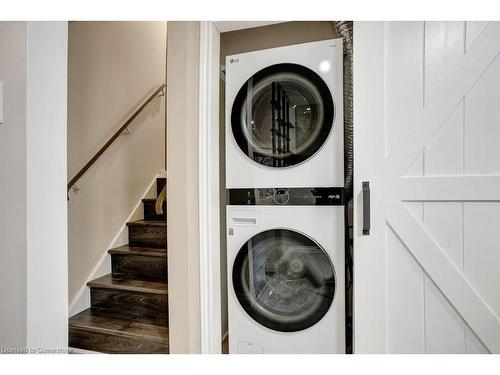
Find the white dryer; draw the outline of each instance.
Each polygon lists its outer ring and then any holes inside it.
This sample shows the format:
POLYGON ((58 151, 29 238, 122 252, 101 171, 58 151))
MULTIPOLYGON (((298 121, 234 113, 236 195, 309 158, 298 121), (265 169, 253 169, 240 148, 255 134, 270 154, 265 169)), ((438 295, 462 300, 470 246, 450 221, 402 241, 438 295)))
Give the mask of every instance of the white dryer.
POLYGON ((239 54, 226 57, 226 188, 272 187, 279 186, 299 187, 314 186, 344 186, 343 143, 343 53, 342 39, 333 39, 239 54))
POLYGON ((227 208, 227 249, 229 353, 345 353, 344 211, 341 188, 319 189, 244 189, 231 191, 227 208))

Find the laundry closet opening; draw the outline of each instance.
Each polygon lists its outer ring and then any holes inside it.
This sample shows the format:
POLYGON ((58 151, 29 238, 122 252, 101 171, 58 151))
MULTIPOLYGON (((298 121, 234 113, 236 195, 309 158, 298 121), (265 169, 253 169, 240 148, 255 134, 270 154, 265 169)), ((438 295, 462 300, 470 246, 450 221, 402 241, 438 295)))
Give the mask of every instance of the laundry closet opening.
POLYGON ((317 352, 352 353, 351 252, 349 198, 344 188, 344 112, 343 45, 336 22, 327 21, 309 22, 287 22, 220 33, 220 59, 221 69, 219 115, 221 285, 223 353, 268 353, 286 351, 280 342, 282 336, 293 333, 303 342, 319 341, 317 352), (253 333, 252 323, 275 338, 271 340, 253 333), (318 336, 317 330, 328 332, 318 336))

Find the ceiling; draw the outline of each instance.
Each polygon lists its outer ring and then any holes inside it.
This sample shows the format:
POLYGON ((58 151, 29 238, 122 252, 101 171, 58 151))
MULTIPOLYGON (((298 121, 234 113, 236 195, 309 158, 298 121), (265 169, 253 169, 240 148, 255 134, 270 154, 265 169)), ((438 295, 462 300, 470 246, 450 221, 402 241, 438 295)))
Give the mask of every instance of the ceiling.
POLYGON ((214 21, 213 23, 220 33, 226 32, 244 29, 264 26, 286 22, 284 21, 214 21))

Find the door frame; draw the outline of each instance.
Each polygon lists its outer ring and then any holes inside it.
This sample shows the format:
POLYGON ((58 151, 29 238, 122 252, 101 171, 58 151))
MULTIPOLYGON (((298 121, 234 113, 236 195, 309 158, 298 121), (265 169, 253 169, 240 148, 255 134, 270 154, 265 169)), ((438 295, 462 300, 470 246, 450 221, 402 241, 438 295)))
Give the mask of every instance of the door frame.
POLYGON ((220 354, 222 341, 221 328, 221 313, 220 246, 219 183, 219 61, 220 33, 213 22, 203 21, 200 24, 199 96, 199 239, 200 277, 200 338, 202 354, 220 354))

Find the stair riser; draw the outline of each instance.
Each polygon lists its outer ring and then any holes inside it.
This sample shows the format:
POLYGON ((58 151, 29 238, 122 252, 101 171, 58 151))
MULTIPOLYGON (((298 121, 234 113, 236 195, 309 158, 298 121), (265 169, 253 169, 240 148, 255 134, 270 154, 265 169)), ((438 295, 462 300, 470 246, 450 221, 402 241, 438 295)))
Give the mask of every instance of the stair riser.
POLYGON ((126 313, 140 318, 149 319, 161 319, 167 321, 167 294, 158 294, 134 292, 120 290, 97 288, 92 287, 91 290, 91 307, 103 309, 120 314, 126 313))
POLYGON ((166 202, 163 203, 163 214, 161 215, 157 215, 155 209, 155 202, 147 201, 148 202, 143 202, 144 214, 144 219, 147 220, 151 220, 166 221, 166 202))
POLYGON ((129 226, 129 242, 131 246, 139 246, 161 248, 166 248, 167 242, 167 238, 166 227, 150 226, 129 226))
POLYGON ((123 275, 148 280, 163 281, 167 281, 167 258, 163 257, 157 257, 134 255, 120 255, 114 254, 111 256, 112 264, 112 271, 114 276, 123 275))
POLYGON ((168 344, 163 342, 158 342, 147 340, 142 340, 138 338, 123 337, 116 335, 98 332, 90 332, 84 329, 78 328, 69 328, 69 346, 89 350, 106 353, 125 354, 164 354, 168 353, 168 344))
POLYGON ((166 178, 157 178, 157 196, 159 196, 163 188, 166 184, 166 178))

